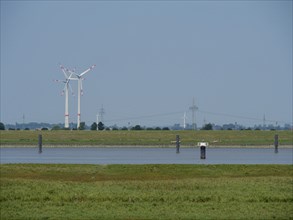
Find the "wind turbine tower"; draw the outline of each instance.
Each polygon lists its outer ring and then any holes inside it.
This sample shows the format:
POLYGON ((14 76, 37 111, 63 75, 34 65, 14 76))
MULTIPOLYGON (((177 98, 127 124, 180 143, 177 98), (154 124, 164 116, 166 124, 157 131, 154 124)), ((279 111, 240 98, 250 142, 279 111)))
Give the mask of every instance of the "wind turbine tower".
POLYGON ((77 74, 73 71, 70 71, 71 74, 76 74, 74 75, 78 78, 74 78, 74 80, 78 80, 78 104, 77 121, 77 128, 81 127, 80 126, 81 118, 80 120, 81 116, 81 95, 83 95, 82 80, 84 80, 84 77, 83 76, 94 68, 97 65, 94 65, 92 66, 83 72, 79 74, 77 74))
POLYGON ((183 125, 184 131, 186 128, 186 118, 187 120, 186 112, 184 112, 183 121, 183 125))
POLYGON ((193 97, 193 103, 191 107, 189 108, 192 112, 192 124, 193 130, 196 130, 196 123, 195 114, 198 109, 198 108, 195 104, 195 100, 193 97))
POLYGON ((68 74, 69 70, 64 67, 65 66, 60 65, 60 67, 65 76, 65 80, 54 80, 57 82, 63 82, 65 84, 61 95, 63 95, 65 92, 65 123, 64 127, 67 128, 69 128, 69 118, 68 101, 68 90, 70 89, 73 95, 73 93, 72 89, 69 83, 72 78, 71 79, 72 73, 69 76, 68 74))

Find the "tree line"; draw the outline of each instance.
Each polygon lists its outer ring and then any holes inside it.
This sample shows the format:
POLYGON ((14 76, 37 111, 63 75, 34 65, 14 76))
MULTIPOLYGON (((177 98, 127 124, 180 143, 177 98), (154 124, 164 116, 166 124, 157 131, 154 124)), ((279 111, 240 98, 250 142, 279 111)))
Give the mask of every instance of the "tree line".
MULTIPOLYGON (((60 123, 59 124, 39 123, 33 122, 25 124, 19 124, 17 123, 13 125, 10 124, 6 125, 0 121, 0 130, 92 130, 96 130, 100 131, 105 130, 185 130, 178 123, 173 126, 167 127, 147 127, 139 125, 132 126, 126 127, 127 126, 121 127, 115 126, 107 126, 101 122, 98 123, 94 122, 88 127, 85 122, 81 122, 79 128, 77 128, 77 125, 73 123, 70 123, 70 128, 64 128, 64 124, 60 123)), ((291 124, 286 124, 282 127, 278 125, 279 126, 268 125, 264 126, 260 125, 252 127, 247 127, 236 124, 225 124, 221 126, 210 123, 208 123, 199 128, 195 130, 292 130, 293 128, 291 124)), ((191 130, 190 128, 186 130, 191 130)))

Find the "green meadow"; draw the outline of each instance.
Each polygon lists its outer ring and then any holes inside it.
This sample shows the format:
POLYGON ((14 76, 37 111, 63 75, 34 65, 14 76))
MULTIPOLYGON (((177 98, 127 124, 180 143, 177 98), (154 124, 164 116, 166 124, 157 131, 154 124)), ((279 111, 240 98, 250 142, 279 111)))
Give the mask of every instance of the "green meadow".
POLYGON ((9 219, 234 219, 293 219, 293 165, 73 165, 53 164, 49 165, 41 164, 1 164, 1 191, 0 195, 1 209, 0 220, 9 219))
MULTIPOLYGON (((1 188, 0 199, 1 206, 0 219, 167 219, 293 219, 293 165, 175 165, 171 164, 159 165, 75 165, 53 164, 0 164, 0 183, 1 188)), ((206 141, 213 146, 271 146, 274 142, 274 135, 278 133, 280 146, 292 146, 292 131, 0 131, 1 147, 10 146, 25 146, 38 145, 38 135, 42 134, 44 146, 154 146, 165 147, 173 145, 176 135, 180 135, 182 146, 195 146, 197 142, 206 141)))
POLYGON ((38 142, 38 135, 42 133, 43 141, 43 145, 75 145, 80 146, 84 145, 101 146, 134 146, 168 146, 172 145, 171 141, 175 141, 176 135, 180 135, 181 143, 184 146, 194 146, 201 141, 207 141, 213 146, 269 146, 274 144, 274 135, 279 134, 279 142, 280 146, 289 145, 293 145, 293 138, 292 131, 260 131, 256 130, 228 131, 144 131, 66 131, 62 130, 58 131, 6 131, 0 131, 1 142, 1 146, 10 145, 16 145, 20 146, 25 145, 36 145, 38 142))

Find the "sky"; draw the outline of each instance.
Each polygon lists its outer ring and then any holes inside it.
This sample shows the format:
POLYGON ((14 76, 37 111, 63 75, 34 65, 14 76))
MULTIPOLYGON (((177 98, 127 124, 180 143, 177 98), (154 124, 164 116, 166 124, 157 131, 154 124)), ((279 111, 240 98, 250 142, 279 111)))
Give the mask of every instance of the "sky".
MULTIPOLYGON (((178 123, 182 124, 185 111, 187 116, 187 123, 192 123, 192 115, 189 109, 194 99, 197 107, 196 122, 198 126, 208 123, 222 124, 229 123, 236 123, 248 126, 263 123, 264 116, 267 124, 277 124, 292 123, 292 1, 129 1, 1 1, 1 122, 6 123, 39 122, 64 123, 64 107, 65 97, 60 95, 64 85, 53 81, 55 79, 63 80, 64 76, 59 66, 61 64, 80 73, 95 63, 95 68, 84 76, 83 87, 84 93, 81 99, 81 120, 90 125, 96 121, 96 116, 102 107, 104 108, 104 125, 115 125, 169 126, 178 123)), ((75 94, 69 96, 69 106, 70 122, 77 123, 77 82, 70 82, 75 94)))

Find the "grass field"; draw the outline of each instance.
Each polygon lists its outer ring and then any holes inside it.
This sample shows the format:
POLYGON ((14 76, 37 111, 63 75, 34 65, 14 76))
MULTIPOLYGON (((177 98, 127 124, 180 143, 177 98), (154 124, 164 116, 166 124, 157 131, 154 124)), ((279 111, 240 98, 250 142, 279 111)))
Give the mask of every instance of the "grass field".
POLYGON ((293 219, 293 165, 61 165, 15 164, 5 165, 1 164, 1 191, 0 198, 1 206, 0 219, 110 219, 293 219))
POLYGON ((102 146, 109 145, 124 145, 165 146, 170 146, 172 141, 174 141, 177 134, 180 135, 182 146, 194 146, 198 142, 203 140, 208 142, 213 146, 268 146, 274 144, 274 135, 279 134, 279 145, 293 145, 293 138, 292 131, 251 131, 244 130, 242 131, 0 131, 1 142, 1 146, 6 145, 36 145, 38 142, 38 134, 43 134, 43 145, 79 145, 77 146, 88 145, 102 146))

